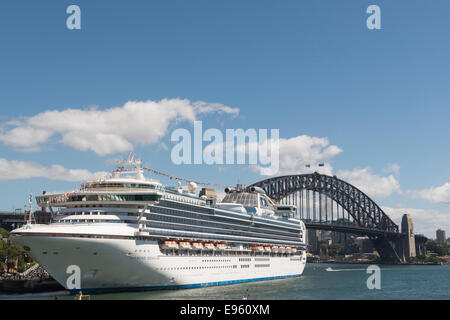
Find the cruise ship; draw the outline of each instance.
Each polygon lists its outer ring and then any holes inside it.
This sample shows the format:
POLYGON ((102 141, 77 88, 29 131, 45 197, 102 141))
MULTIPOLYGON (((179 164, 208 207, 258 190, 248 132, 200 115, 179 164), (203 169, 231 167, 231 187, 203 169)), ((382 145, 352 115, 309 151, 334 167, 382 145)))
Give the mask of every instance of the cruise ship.
POLYGON ((240 186, 225 188, 225 197, 219 202, 212 189, 204 188, 196 194, 197 185, 191 182, 186 185, 166 186, 153 179, 146 178, 140 161, 131 157, 120 163, 120 167, 107 177, 94 182, 83 183, 79 189, 68 193, 44 193, 36 197, 37 204, 52 217, 49 224, 34 224, 31 215, 28 223, 12 232, 14 242, 23 247, 51 276, 72 293, 126 291, 198 287, 301 276, 306 263, 305 226, 301 220, 295 218, 295 206, 275 204, 261 188, 240 186))

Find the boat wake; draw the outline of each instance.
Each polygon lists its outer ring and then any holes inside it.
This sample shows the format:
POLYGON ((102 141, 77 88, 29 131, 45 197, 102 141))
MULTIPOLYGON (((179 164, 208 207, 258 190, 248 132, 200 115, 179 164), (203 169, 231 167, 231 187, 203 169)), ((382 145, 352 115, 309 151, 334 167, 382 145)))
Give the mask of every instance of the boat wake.
POLYGON ((361 269, 357 268, 351 269, 333 269, 330 267, 329 267, 325 269, 325 271, 332 272, 349 271, 364 271, 367 269, 361 269))

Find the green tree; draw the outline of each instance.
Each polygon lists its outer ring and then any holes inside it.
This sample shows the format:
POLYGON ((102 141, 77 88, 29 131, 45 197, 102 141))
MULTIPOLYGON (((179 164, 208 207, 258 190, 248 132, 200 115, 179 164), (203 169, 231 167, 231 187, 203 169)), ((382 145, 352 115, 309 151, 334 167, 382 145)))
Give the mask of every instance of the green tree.
POLYGON ((448 251, 448 249, 447 245, 442 245, 432 240, 428 240, 425 245, 428 252, 434 253, 439 256, 443 256, 447 255, 448 251))

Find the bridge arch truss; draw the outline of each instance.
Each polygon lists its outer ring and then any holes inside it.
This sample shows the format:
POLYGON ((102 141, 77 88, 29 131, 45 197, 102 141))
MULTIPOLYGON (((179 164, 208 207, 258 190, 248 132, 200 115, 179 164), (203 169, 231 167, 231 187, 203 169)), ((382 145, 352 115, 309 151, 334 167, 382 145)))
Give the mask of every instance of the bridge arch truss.
POLYGON ((372 232, 385 233, 399 233, 399 226, 392 221, 388 216, 370 197, 354 186, 334 176, 330 176, 317 173, 311 174, 289 175, 270 178, 260 181, 251 185, 263 188, 268 196, 279 203, 292 204, 297 205, 297 213, 301 219, 305 220, 308 224, 313 225, 315 222, 321 225, 347 223, 352 224, 358 229, 371 230, 372 232), (334 215, 333 206, 333 202, 336 203, 336 215, 334 215), (341 208, 343 218, 339 218, 339 205, 341 208), (348 218, 344 219, 344 209, 347 214, 348 218), (316 199, 316 192, 318 195, 318 202, 316 199), (311 197, 313 206, 311 210, 311 197), (320 207, 316 211, 316 205, 320 207), (321 198, 325 195, 325 199, 321 198), (312 198, 310 194, 312 191, 312 198))

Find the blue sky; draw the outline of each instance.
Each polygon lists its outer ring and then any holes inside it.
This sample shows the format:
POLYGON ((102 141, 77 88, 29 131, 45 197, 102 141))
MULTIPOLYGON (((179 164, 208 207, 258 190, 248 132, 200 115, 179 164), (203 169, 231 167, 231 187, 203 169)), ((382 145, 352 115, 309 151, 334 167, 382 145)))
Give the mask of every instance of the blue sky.
MULTIPOLYGON (((68 169, 84 169, 94 172, 114 169, 112 159, 126 155, 125 151, 99 155, 91 150, 83 151, 71 144, 61 143, 63 128, 30 151, 19 148, 7 138, 13 127, 27 127, 30 119, 49 110, 87 110, 94 107, 105 112, 114 107, 122 108, 129 101, 158 101, 177 98, 218 104, 239 110, 238 117, 228 113, 206 113, 197 115, 206 128, 280 128, 280 138, 287 139, 302 136, 325 138, 343 151, 325 159, 339 176, 368 187, 368 195, 373 188, 387 189, 374 198, 396 218, 403 212, 413 212, 417 230, 433 237, 437 227, 450 229, 450 173, 447 163, 450 156, 448 120, 450 116, 450 80, 449 2, 442 1, 168 1, 7 1, 0 2, 0 138, 0 157, 5 167, 16 161, 48 168, 56 164, 68 169), (366 9, 371 3, 381 7, 381 30, 368 30, 366 9), (81 30, 68 30, 66 8, 75 3, 81 8, 81 30)), ((185 119, 179 122, 169 120, 167 129, 152 143, 129 140, 148 166, 180 176, 221 184, 249 183, 265 178, 245 165, 235 166, 175 165, 170 161, 170 134, 177 126, 192 129, 192 123, 185 119)), ((24 176, 0 179, 0 209, 7 210, 24 206, 29 192, 74 189, 80 182, 24 176)), ((289 150, 303 147, 292 142, 286 146, 289 150)), ((300 162, 298 172, 304 171, 304 163, 300 162)), ((124 121, 124 127, 133 125, 124 121)))

